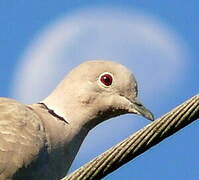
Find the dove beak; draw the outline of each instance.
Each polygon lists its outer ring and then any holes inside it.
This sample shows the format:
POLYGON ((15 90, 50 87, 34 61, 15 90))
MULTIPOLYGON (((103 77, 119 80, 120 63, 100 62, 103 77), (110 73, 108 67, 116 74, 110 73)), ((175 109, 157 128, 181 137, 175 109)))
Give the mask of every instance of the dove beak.
POLYGON ((140 101, 136 99, 136 100, 131 101, 131 106, 129 110, 130 113, 134 113, 142 116, 152 121, 154 120, 154 116, 148 109, 144 107, 140 101))

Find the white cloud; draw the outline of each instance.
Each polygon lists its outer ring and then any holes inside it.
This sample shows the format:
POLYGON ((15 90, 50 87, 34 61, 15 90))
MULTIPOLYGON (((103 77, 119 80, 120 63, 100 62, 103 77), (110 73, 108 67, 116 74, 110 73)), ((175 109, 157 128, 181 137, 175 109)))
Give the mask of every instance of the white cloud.
MULTIPOLYGON (((186 51, 184 47, 184 43, 179 39, 175 32, 171 31, 167 26, 161 23, 158 19, 142 13, 127 11, 123 12, 118 9, 96 9, 92 10, 88 9, 84 9, 68 16, 64 17, 49 26, 37 36, 25 53, 17 70, 15 82, 13 88, 13 97, 27 103, 38 101, 47 95, 71 68, 83 61, 89 59, 105 59, 116 60, 127 66, 134 71, 139 82, 143 98, 150 98, 152 93, 163 94, 170 85, 179 79, 182 74, 185 65, 186 51)), ((110 145, 110 141, 104 137, 109 136, 112 142, 118 141, 119 138, 126 136, 135 124, 126 115, 126 120, 118 118, 117 122, 109 121, 103 125, 88 138, 90 143, 94 138, 94 133, 99 139, 97 146, 101 146, 100 152, 106 146, 110 145), (107 140, 104 143, 103 138, 107 140), (117 133, 121 134, 116 137, 117 133), (111 135, 109 128, 111 128, 111 135)), ((93 148, 92 144, 86 147, 91 150, 93 148)))
POLYGON ((175 33, 170 30, 164 25, 157 20, 144 14, 126 12, 125 14, 119 11, 101 9, 93 11, 87 9, 75 13, 70 16, 62 18, 45 29, 33 42, 23 57, 19 66, 16 77, 13 94, 17 99, 26 102, 34 102, 46 96, 63 76, 67 72, 74 66, 85 60, 98 58, 116 60, 126 65, 135 72, 137 77, 144 86, 140 89, 149 95, 155 90, 158 81, 160 91, 164 90, 170 82, 172 76, 174 82, 185 64, 184 58, 186 54, 182 42, 177 37, 175 33), (32 93, 32 87, 41 87, 39 88, 34 88, 34 93, 32 93))

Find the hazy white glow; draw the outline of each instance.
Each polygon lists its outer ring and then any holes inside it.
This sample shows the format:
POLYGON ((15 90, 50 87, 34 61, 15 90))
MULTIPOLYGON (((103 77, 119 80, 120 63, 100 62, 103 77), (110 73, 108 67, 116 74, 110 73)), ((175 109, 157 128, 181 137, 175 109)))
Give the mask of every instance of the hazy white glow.
MULTIPOLYGON (((13 89, 13 97, 27 103, 35 102, 46 96, 70 69, 83 61, 91 59, 108 59, 118 61, 127 66, 133 71, 137 78, 140 85, 141 93, 143 99, 150 98, 152 94, 163 94, 180 76, 185 65, 186 51, 183 44, 179 39, 176 34, 158 20, 148 15, 142 13, 126 11, 124 12, 119 9, 97 9, 93 10, 87 9, 80 10, 75 13, 60 19, 48 27, 40 34, 35 39, 32 44, 25 53, 18 68, 13 89)), ((95 152, 102 151, 103 147, 111 144, 109 138, 114 142, 126 135, 128 130, 132 130, 133 122, 126 117, 126 120, 119 118, 115 121, 110 121, 98 128, 98 131, 95 131, 95 138, 101 139, 95 145, 95 152), (115 136, 119 133, 121 135, 115 136)), ((87 147, 88 151, 92 151, 92 142, 87 147)), ((90 136, 90 142, 94 139, 90 136)))
POLYGON ((149 95, 156 90, 157 83, 159 84, 158 93, 164 90, 171 81, 175 81, 184 66, 184 60, 185 52, 182 46, 182 42, 177 39, 176 35, 154 18, 143 14, 127 12, 125 13, 118 11, 102 9, 90 10, 86 9, 75 13, 69 16, 60 19, 48 27, 39 35, 28 49, 21 61, 17 73, 15 83, 13 90, 13 96, 22 101, 27 102, 32 102, 37 101, 46 96, 54 87, 58 82, 70 69, 84 60, 93 59, 109 59, 118 61, 126 65, 133 70, 137 78, 141 85, 141 91, 145 94, 149 95))

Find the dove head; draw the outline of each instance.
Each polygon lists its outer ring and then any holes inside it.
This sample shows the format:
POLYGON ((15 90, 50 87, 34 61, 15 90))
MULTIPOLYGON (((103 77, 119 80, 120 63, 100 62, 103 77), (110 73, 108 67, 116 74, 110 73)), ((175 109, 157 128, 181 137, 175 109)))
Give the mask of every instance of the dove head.
POLYGON ((108 61, 96 60, 98 61, 88 61, 80 65, 72 70, 58 86, 49 97, 44 100, 44 103, 58 114, 66 118, 69 123, 75 123, 83 126, 90 129, 106 119, 120 115, 130 113, 141 115, 148 119, 153 120, 153 116, 151 112, 144 107, 138 100, 138 92, 137 83, 135 78, 131 72, 124 66, 116 62, 108 61))

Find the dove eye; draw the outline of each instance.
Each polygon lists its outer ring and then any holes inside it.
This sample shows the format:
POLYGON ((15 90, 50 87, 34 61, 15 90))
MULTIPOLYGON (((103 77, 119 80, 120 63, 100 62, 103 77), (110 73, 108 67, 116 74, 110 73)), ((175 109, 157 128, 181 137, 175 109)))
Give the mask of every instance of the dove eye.
POLYGON ((112 84, 113 80, 113 78, 111 74, 109 73, 103 73, 100 77, 100 81, 102 84, 106 86, 110 86, 112 84))

